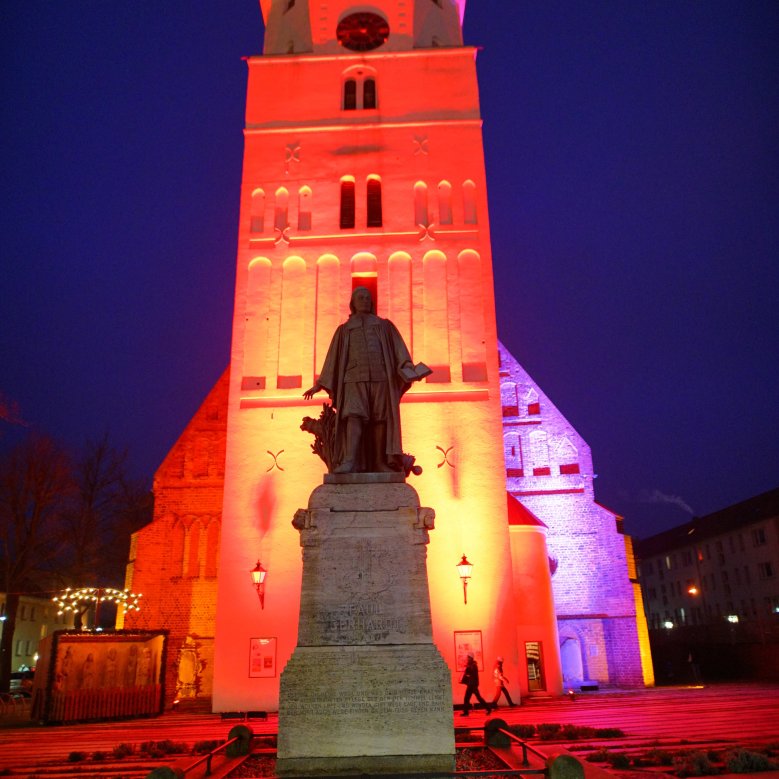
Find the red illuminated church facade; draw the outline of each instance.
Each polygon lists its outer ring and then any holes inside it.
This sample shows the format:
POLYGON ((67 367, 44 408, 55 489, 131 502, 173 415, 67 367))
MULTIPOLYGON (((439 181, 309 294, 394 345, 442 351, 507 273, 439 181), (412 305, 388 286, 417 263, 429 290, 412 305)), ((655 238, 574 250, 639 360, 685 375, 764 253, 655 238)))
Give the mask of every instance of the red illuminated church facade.
POLYGON ((637 614, 630 551, 613 515, 593 502, 590 450, 497 341, 486 190, 474 49, 462 45, 461 25, 466 0, 379 0, 369 7, 346 0, 261 0, 266 27, 264 55, 250 58, 231 364, 155 475, 155 520, 133 538, 127 585, 144 593, 145 610, 132 617, 132 627, 167 627, 171 632, 167 683, 170 696, 208 701, 215 711, 276 709, 280 674, 296 643, 302 557, 291 519, 322 479, 324 465, 311 453, 311 437, 299 430, 302 416, 318 416, 322 400, 304 401, 302 391, 314 383, 335 327, 346 318, 351 290, 359 284, 373 289, 379 314, 394 321, 416 360, 424 360, 435 372, 408 392, 401 405, 404 445, 424 471, 410 482, 437 516, 427 553, 434 640, 450 668, 456 697, 464 652, 473 649, 485 671, 502 655, 513 694, 561 694, 564 683, 651 684, 651 666, 642 659, 643 614, 637 614), (268 571, 262 608, 248 574, 258 559, 268 571), (464 552, 474 565, 466 604, 455 565, 464 552))

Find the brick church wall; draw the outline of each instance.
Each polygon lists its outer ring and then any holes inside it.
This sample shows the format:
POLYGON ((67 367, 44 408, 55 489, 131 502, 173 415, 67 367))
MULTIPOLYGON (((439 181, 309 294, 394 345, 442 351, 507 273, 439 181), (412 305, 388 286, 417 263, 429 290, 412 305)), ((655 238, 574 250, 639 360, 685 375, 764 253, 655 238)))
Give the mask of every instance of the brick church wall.
POLYGON ((124 622, 127 628, 165 628, 170 631, 165 674, 166 704, 170 705, 177 696, 184 702, 189 698, 208 700, 211 696, 219 537, 223 494, 228 376, 227 370, 213 388, 155 474, 154 487, 155 504, 152 522, 135 534, 132 541, 125 585, 143 594, 142 610, 126 615, 124 622), (179 680, 179 655, 186 642, 190 660, 183 680, 179 680))

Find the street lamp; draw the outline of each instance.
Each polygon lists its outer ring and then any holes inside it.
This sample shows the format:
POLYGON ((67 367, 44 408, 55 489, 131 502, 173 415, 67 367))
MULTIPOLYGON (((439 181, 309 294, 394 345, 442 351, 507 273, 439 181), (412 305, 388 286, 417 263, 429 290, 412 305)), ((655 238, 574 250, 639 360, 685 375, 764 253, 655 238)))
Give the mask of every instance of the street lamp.
POLYGON ((258 559, 255 567, 250 572, 254 586, 257 592, 261 608, 264 609, 264 584, 268 571, 263 567, 258 559))
POLYGON ((467 604, 467 584, 471 574, 473 566, 467 559, 466 555, 464 553, 460 562, 456 565, 458 572, 463 584, 464 603, 467 604))

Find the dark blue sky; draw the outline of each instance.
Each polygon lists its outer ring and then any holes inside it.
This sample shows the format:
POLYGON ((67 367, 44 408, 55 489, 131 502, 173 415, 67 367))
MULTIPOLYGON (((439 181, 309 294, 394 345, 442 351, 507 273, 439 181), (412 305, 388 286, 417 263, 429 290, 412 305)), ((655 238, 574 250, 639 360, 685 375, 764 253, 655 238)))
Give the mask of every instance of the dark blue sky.
MULTIPOLYGON (((478 45, 500 337, 593 448, 599 501, 626 516, 627 530, 641 537, 779 485, 779 212, 779 5, 775 2, 661 2, 470 0, 466 13, 465 42, 478 45)), ((0 5, 2 287, 0 294, 0 391, 18 402, 25 421, 75 447, 108 431, 116 444, 129 447, 135 472, 150 476, 227 363, 231 325, 246 69, 240 57, 261 52, 261 18, 258 0, 131 0, 15 1, 0 5)), ((19 436, 4 425, 0 446, 19 436)))

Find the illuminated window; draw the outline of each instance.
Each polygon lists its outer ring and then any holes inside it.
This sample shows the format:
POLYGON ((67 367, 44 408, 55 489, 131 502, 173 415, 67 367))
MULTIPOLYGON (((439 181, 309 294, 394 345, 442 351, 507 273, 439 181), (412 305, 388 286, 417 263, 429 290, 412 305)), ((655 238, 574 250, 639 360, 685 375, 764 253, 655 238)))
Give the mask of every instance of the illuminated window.
POLYGON ((357 82, 353 79, 348 79, 344 82, 343 105, 344 110, 355 110, 357 107, 357 82))
POLYGON ((580 468, 579 463, 572 463, 568 464, 560 464, 559 469, 561 475, 572 475, 580 473, 580 468))
POLYGON ((374 78, 366 78, 363 84, 363 109, 375 109, 377 105, 376 96, 376 82, 374 78))
POLYGON ((367 180, 367 227, 382 227, 382 203, 381 182, 378 178, 372 177, 367 180))
POLYGON ((355 228, 355 183, 353 179, 342 179, 341 184, 340 211, 340 228, 343 229, 355 228))
POLYGON ((528 404, 527 409, 528 415, 540 415, 540 403, 536 401, 528 404))

